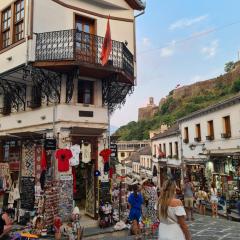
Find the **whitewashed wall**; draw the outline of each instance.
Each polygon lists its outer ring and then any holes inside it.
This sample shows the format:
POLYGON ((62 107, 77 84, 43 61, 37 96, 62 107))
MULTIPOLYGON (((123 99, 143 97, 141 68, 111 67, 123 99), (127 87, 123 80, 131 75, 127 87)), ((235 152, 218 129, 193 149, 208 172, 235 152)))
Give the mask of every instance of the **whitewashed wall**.
POLYGON ((180 125, 181 132, 184 139, 184 128, 188 126, 189 136, 189 144, 182 143, 183 149, 183 156, 186 158, 206 158, 203 156, 199 155, 199 153, 202 153, 202 144, 206 144, 203 146, 207 149, 205 151, 209 150, 212 152, 228 151, 240 148, 240 103, 232 106, 195 118, 183 121, 180 125), (232 135, 230 139, 225 139, 221 138, 221 133, 224 133, 223 117, 230 115, 231 127, 231 135, 232 135), (209 135, 208 132, 207 122, 213 119, 214 129, 214 135, 215 139, 212 141, 207 141, 205 137, 209 135), (201 127, 201 133, 202 141, 198 143, 194 142, 194 138, 196 137, 195 129, 195 125, 200 123, 201 127), (195 150, 191 150, 189 146, 191 144, 197 144, 195 150))

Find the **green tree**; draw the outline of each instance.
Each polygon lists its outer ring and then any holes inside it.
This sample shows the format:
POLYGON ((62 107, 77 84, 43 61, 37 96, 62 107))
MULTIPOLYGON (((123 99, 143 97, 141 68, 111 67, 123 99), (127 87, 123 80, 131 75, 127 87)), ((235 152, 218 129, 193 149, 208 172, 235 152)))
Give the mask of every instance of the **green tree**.
POLYGON ((238 80, 235 80, 232 86, 232 92, 236 93, 240 91, 240 78, 236 79, 238 80))
POLYGON ((224 68, 225 72, 229 72, 233 69, 235 64, 233 63, 235 62, 231 61, 226 63, 224 68))

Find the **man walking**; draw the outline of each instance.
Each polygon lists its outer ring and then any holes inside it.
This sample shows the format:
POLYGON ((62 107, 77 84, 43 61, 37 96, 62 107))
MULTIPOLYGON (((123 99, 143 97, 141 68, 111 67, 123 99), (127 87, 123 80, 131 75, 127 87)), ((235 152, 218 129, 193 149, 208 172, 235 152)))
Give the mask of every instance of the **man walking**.
POLYGON ((189 178, 186 177, 184 180, 184 184, 183 188, 184 194, 184 204, 186 209, 187 219, 186 218, 187 222, 190 218, 193 222, 194 219, 193 214, 193 209, 194 193, 194 189, 193 185, 189 179, 189 178))

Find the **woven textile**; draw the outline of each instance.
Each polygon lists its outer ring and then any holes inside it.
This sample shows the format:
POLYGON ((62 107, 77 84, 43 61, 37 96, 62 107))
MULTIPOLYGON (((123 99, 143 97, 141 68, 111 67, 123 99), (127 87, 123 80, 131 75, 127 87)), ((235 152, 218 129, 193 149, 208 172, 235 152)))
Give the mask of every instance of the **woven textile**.
POLYGON ((22 149, 22 176, 27 177, 34 177, 35 175, 35 157, 34 144, 30 142, 26 142, 28 143, 24 143, 22 149))
POLYGON ((35 148, 35 182, 38 183, 40 182, 41 170, 41 161, 42 151, 42 147, 41 145, 37 145, 35 148))

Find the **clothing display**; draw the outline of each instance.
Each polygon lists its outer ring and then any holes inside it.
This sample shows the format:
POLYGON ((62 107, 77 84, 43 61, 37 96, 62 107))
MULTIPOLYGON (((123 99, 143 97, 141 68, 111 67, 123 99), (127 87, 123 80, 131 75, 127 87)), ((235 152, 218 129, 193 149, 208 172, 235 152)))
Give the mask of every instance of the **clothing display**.
POLYGON ((64 172, 69 171, 69 161, 72 157, 73 156, 71 150, 67 149, 60 149, 56 151, 55 156, 58 161, 58 171, 60 172, 64 172))
POLYGON ((75 166, 79 165, 79 155, 81 151, 80 145, 74 144, 76 145, 71 146, 70 149, 71 151, 73 156, 72 157, 70 160, 70 166, 75 166))
POLYGON ((84 144, 83 143, 81 148, 82 156, 82 162, 85 163, 89 163, 91 160, 91 144, 85 143, 84 144))
POLYGON ((109 161, 109 158, 111 154, 111 150, 109 149, 105 149, 103 150, 99 153, 100 157, 101 155, 103 159, 103 163, 105 163, 109 161))
POLYGON ((41 170, 46 170, 47 169, 47 165, 46 152, 43 148, 42 150, 41 161, 41 170))

